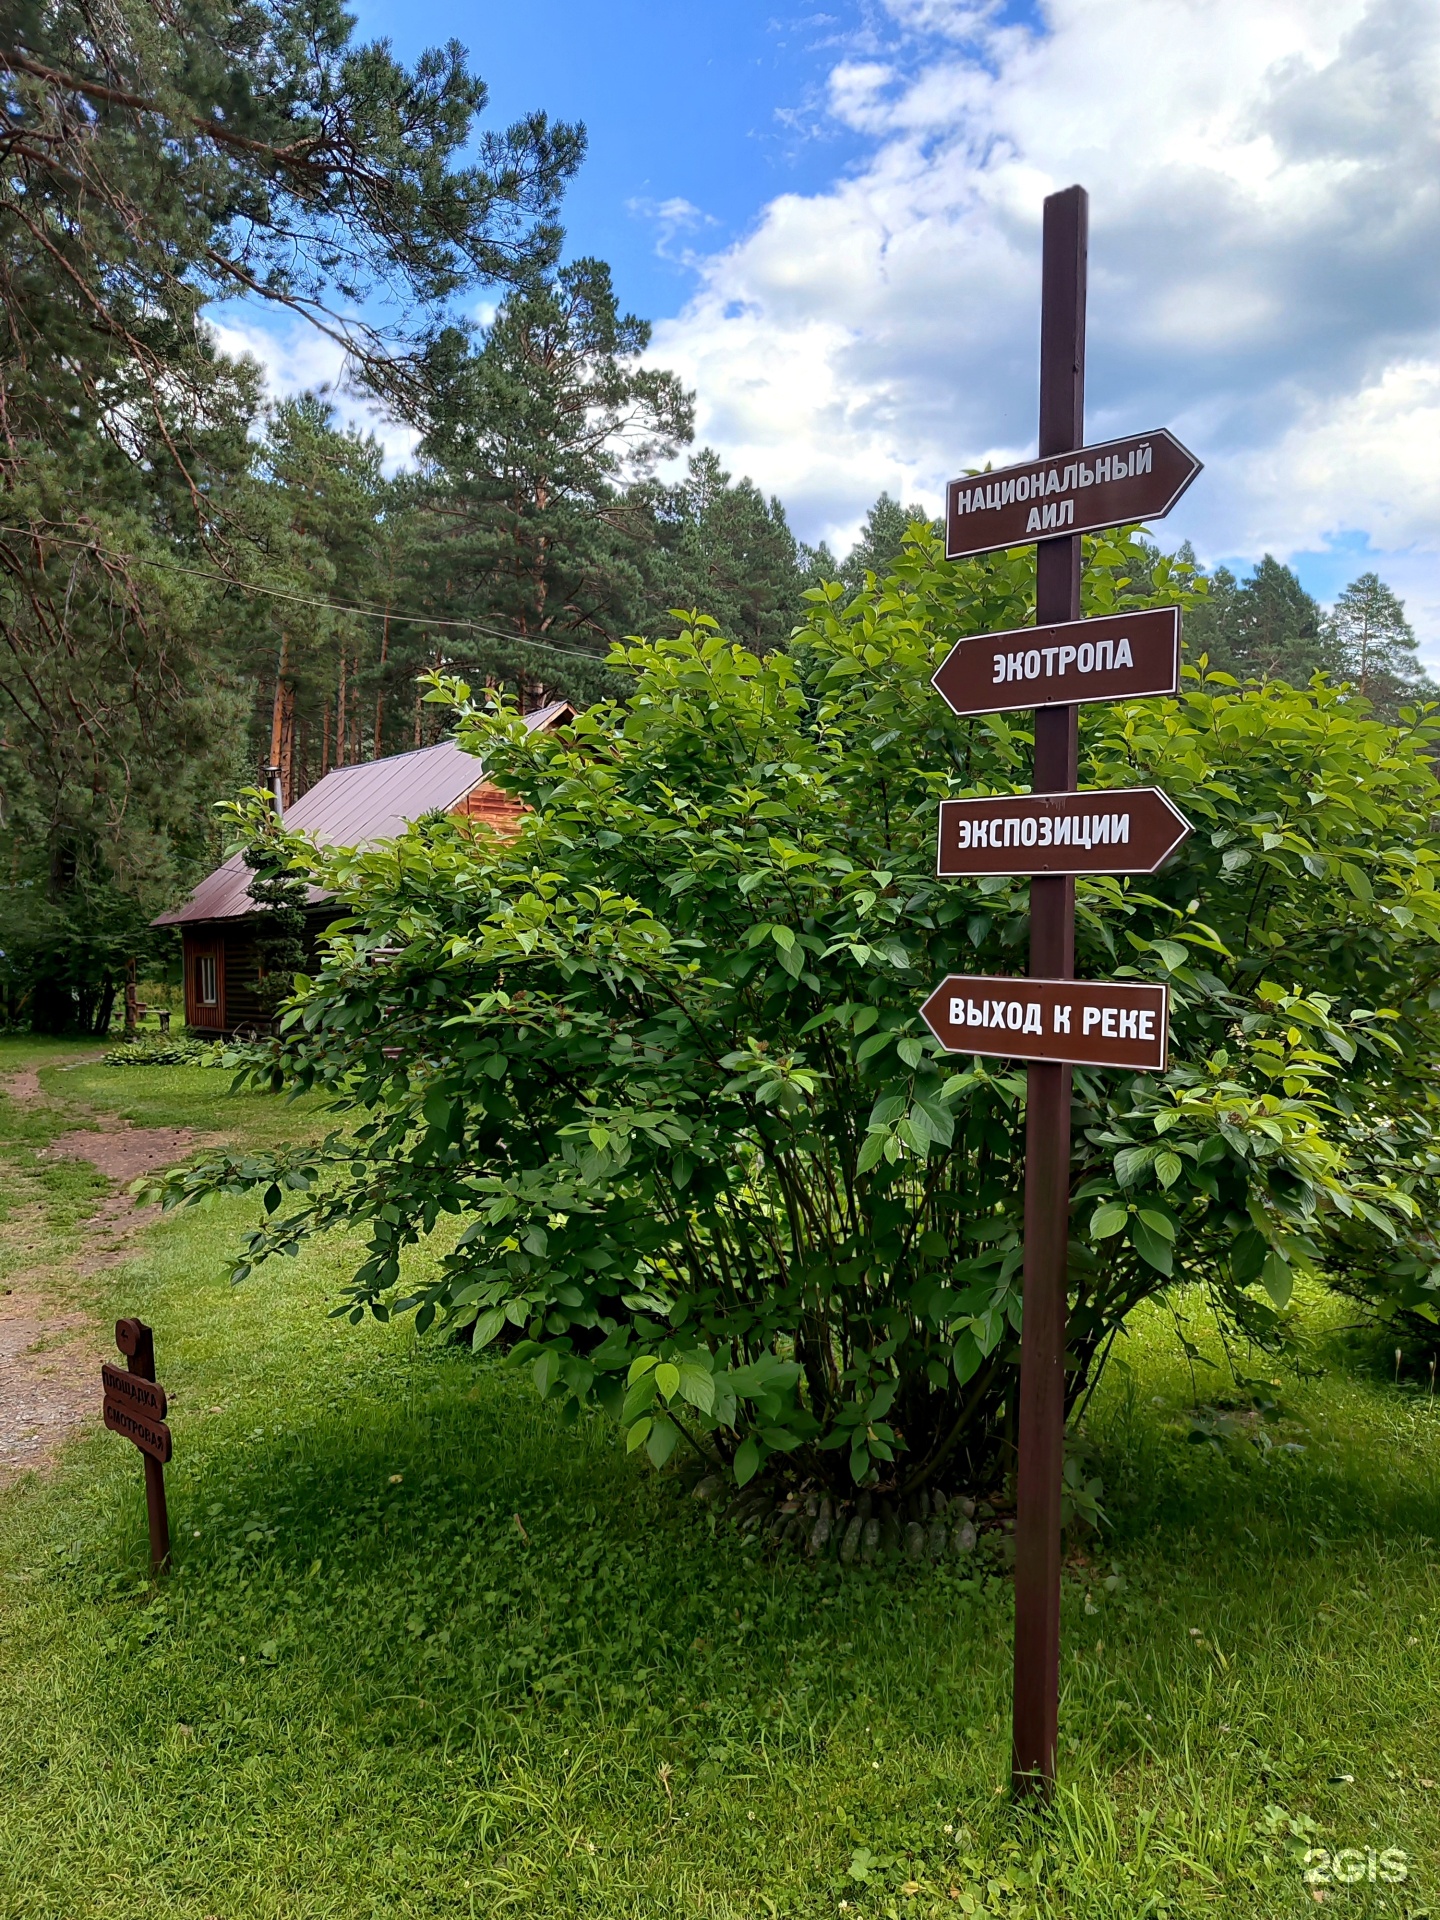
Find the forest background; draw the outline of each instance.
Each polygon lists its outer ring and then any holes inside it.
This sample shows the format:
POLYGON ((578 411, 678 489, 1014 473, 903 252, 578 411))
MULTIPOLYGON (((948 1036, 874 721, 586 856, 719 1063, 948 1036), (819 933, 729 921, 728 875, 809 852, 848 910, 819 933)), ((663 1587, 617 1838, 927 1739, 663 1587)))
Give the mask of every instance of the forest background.
MULTIPOLYGON (((276 764, 287 804, 331 768, 430 743, 444 712, 422 702, 418 676, 442 668, 511 688, 526 708, 560 692, 580 703, 623 690, 603 662, 614 637, 674 631, 671 609, 698 609, 758 653, 785 647, 814 586, 885 573, 922 509, 880 495, 844 561, 795 537, 782 504, 693 444, 693 398, 673 375, 647 363, 648 323, 619 309, 606 263, 566 251, 559 207, 585 152, 584 130, 534 113, 504 130, 487 126, 485 88, 456 42, 404 67, 383 43, 362 46, 334 0, 63 2, 9 7, 0 52, 0 710, 0 1019, 46 1031, 104 1031, 127 963, 165 967, 174 937, 149 928, 223 852, 215 805, 276 764), (206 311, 237 295, 301 314, 345 347, 344 389, 413 434, 414 458, 388 473, 377 440, 341 426, 332 393, 267 401, 259 367, 221 354, 206 311)), ((1240 678, 1345 678, 1385 716, 1429 688, 1400 601, 1368 573, 1325 610, 1268 555, 1243 581, 1221 568, 1187 625, 1188 653, 1240 678)))

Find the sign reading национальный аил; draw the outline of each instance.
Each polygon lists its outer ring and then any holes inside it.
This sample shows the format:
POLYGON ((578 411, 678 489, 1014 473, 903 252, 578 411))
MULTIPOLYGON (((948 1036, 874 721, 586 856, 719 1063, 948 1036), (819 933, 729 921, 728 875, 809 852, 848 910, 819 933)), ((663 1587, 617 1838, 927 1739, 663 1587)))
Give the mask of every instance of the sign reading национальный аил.
POLYGON ((1201 470, 1201 463, 1166 428, 988 473, 971 475, 949 482, 946 506, 946 557, 953 560, 1046 538, 1097 531, 1165 516, 1201 470))

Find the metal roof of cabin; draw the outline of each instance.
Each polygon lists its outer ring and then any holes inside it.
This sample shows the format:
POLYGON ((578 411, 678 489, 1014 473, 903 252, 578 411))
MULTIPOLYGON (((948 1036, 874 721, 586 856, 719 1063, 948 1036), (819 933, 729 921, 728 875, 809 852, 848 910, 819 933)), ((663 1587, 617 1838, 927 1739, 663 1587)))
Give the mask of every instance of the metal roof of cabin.
MULTIPOLYGON (((401 836, 410 824, 430 813, 451 811, 485 780, 483 763, 449 738, 433 746, 332 770, 285 811, 285 828, 305 833, 319 846, 367 847, 401 836)), ((238 852, 196 886, 186 904, 155 917, 155 926, 183 925, 238 918, 261 910, 249 895, 250 870, 238 852)), ((575 711, 570 703, 559 700, 523 716, 531 731, 556 724, 575 711)), ((321 889, 311 887, 307 903, 316 905, 327 897, 321 889)))

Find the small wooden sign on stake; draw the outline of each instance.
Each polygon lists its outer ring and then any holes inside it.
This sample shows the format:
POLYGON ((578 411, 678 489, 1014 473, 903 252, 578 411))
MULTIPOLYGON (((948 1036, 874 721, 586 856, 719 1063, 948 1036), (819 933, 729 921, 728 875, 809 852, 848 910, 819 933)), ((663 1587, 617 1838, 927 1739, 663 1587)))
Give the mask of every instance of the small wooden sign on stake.
POLYGON ((105 1427, 131 1440, 143 1454, 152 1567, 159 1572, 169 1564, 170 1540, 163 1470, 172 1456, 172 1436, 165 1419, 169 1407, 164 1389, 156 1383, 153 1331, 139 1319, 127 1318, 116 1321, 116 1346, 128 1362, 124 1371, 107 1362, 102 1365, 103 1415, 105 1427))

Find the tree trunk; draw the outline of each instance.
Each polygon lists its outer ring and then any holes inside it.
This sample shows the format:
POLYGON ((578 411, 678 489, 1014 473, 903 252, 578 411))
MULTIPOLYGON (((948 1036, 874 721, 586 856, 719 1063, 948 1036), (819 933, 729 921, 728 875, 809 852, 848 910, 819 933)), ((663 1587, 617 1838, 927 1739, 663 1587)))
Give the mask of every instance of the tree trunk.
POLYGON ((282 630, 272 708, 272 725, 269 761, 271 765, 279 765, 282 731, 283 692, 287 666, 288 644, 288 634, 282 630))
POLYGON ((382 626, 382 642, 379 660, 379 682, 377 686, 372 747, 372 760, 383 757, 382 735, 383 691, 383 678, 388 656, 389 620, 389 610, 387 605, 382 626))

